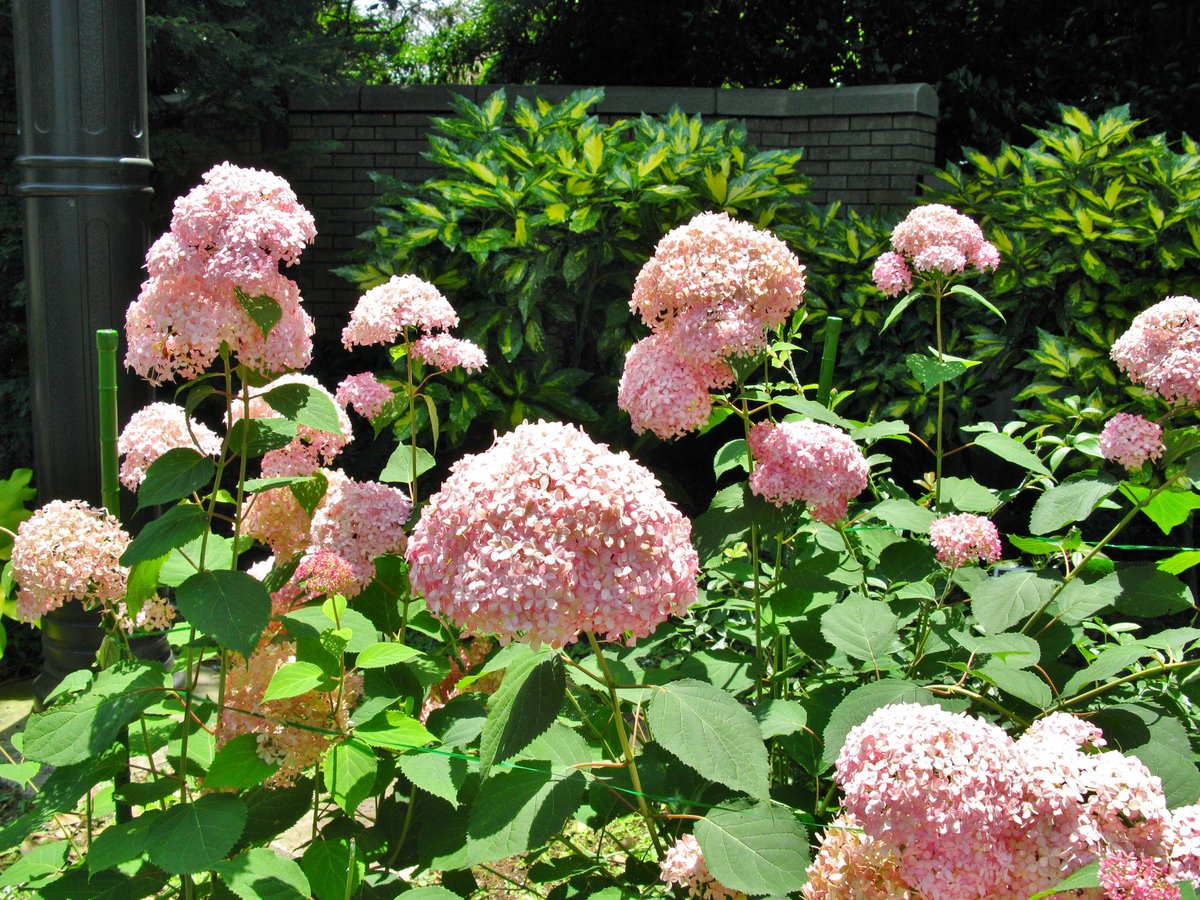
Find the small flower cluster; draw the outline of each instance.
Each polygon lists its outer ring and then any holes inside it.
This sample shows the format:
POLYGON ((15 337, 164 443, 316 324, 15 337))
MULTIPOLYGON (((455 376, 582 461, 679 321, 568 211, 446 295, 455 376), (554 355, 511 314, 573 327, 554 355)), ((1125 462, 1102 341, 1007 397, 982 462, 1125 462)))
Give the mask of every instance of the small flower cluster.
POLYGON ((236 401, 231 409, 234 422, 245 417, 253 419, 278 417, 279 413, 271 407, 265 396, 273 390, 290 385, 302 385, 328 399, 337 412, 340 433, 319 430, 303 424, 297 426, 296 436, 284 447, 269 451, 262 457, 261 470, 263 477, 312 475, 323 465, 328 465, 352 439, 352 426, 343 406, 312 376, 304 374, 289 374, 278 378, 252 393, 248 404, 236 401))
POLYGON ((861 840, 826 834, 838 851, 820 855, 810 872, 809 897, 860 897, 858 877, 871 886, 877 876, 847 857, 865 858, 863 846, 871 842, 870 857, 884 863, 879 878, 898 879, 913 893, 927 898, 987 897, 1022 898, 1051 887, 1084 864, 1118 853, 1130 853, 1166 868, 1171 878, 1200 882, 1200 856, 1197 851, 1197 807, 1168 811, 1160 782, 1139 760, 1114 751, 1097 752, 1105 744, 1100 730, 1076 717, 1058 713, 1039 720, 1016 742, 997 726, 934 706, 899 704, 879 709, 849 733, 835 768, 845 794, 844 811, 863 828, 861 840))
POLYGON ((414 358, 444 371, 459 367, 467 371, 478 371, 486 365, 486 356, 481 348, 470 341, 458 339, 446 334, 434 334, 421 337, 414 342, 412 352, 414 358))
POLYGON ((1138 415, 1118 413, 1106 423, 1099 437, 1099 445, 1102 456, 1106 459, 1120 464, 1129 470, 1139 469, 1146 461, 1160 459, 1165 448, 1161 426, 1138 415))
POLYGON ((343 407, 351 407, 360 415, 368 419, 373 419, 380 414, 393 395, 391 388, 379 381, 373 373, 368 372, 346 377, 339 385, 334 395, 337 404, 343 407))
POLYGON ((425 333, 457 327, 459 319, 450 303, 435 286, 414 275, 394 276, 387 282, 365 292, 354 308, 349 322, 342 331, 342 341, 347 351, 353 347, 395 343, 406 327, 418 328, 425 333))
POLYGON ((1128 330, 1112 346, 1110 356, 1132 381, 1169 403, 1180 402, 1190 404, 1200 403, 1200 301, 1188 296, 1171 296, 1136 315, 1128 330))
POLYGON ((995 270, 999 264, 999 254, 995 246, 985 240, 981 229, 973 220, 942 204, 932 204, 915 208, 894 229, 891 238, 893 250, 880 256, 873 269, 873 280, 879 289, 891 297, 911 289, 914 271, 919 274, 935 272, 944 275, 961 274, 969 264, 980 271, 995 270))
POLYGON ((1123 852, 1117 852, 1100 859, 1099 880, 1108 900, 1179 900, 1181 893, 1170 879, 1167 867, 1154 860, 1123 852))
POLYGON ((687 890, 686 897, 704 900, 747 900, 744 893, 727 888, 715 879, 709 870, 696 838, 690 833, 681 837, 666 853, 660 864, 662 882, 669 886, 677 886, 687 890))
POLYGON ((937 519, 930 524, 929 533, 930 541, 936 551, 937 559, 948 567, 957 568, 974 562, 989 563, 997 561, 1003 555, 998 529, 987 517, 971 514, 952 514, 937 519))
POLYGON ((706 391, 732 384, 733 373, 725 360, 757 353, 766 346, 768 329, 781 325, 802 301, 805 284, 803 267, 782 240, 722 213, 704 213, 664 236, 637 277, 630 307, 653 332, 631 349, 619 389, 618 405, 630 414, 635 432, 651 431, 665 439, 703 426, 712 407, 706 391))
POLYGON ((470 632, 497 633, 507 640, 523 634, 529 642, 565 646, 585 630, 613 638, 646 636, 671 614, 684 612, 697 595, 698 557, 690 542, 690 523, 667 500, 656 480, 625 453, 616 454, 592 442, 579 428, 544 422, 522 424, 483 453, 464 457, 454 465, 439 492, 432 496, 413 532, 406 552, 413 589, 423 594, 432 613, 445 615, 470 632))
POLYGON ((266 701, 262 699, 276 671, 285 664, 295 661, 295 645, 286 641, 262 643, 247 660, 230 665, 226 686, 226 707, 219 721, 216 737, 217 749, 241 734, 257 735, 258 756, 267 762, 281 765, 264 783, 269 787, 285 787, 292 784, 311 766, 317 763, 335 738, 349 732, 349 715, 362 693, 362 675, 348 672, 338 690, 313 690, 294 697, 266 701))
POLYGON ((17 617, 23 621, 32 621, 72 600, 104 606, 117 613, 127 591, 128 568, 119 563, 131 539, 113 516, 82 501, 53 500, 44 505, 18 527, 11 554, 12 575, 19 588, 16 603, 17 617))
POLYGON ((240 362, 261 373, 305 367, 311 359, 313 322, 302 308, 297 284, 280 274, 279 264, 290 265, 316 233, 313 219, 284 180, 270 173, 222 163, 205 174, 204 183, 176 202, 169 231, 157 240, 146 255, 149 277, 126 314, 127 365, 153 383, 201 375, 226 345, 240 362), (279 306, 279 318, 266 336, 239 301, 238 292, 251 299, 265 296, 279 306))
POLYGON ((904 881, 899 870, 897 858, 880 842, 867 835, 853 814, 842 813, 828 825, 817 854, 808 870, 808 881, 800 891, 805 900, 913 900, 919 897, 904 881))
POLYGON ((216 456, 221 450, 221 438, 206 426, 190 418, 183 408, 171 403, 154 402, 133 414, 118 438, 118 453, 124 458, 120 471, 120 481, 130 492, 136 492, 144 479, 150 465, 169 450, 177 448, 191 448, 205 456, 216 456))
POLYGON ((748 444, 756 463, 749 481, 751 491, 778 506, 805 501, 812 516, 819 521, 831 524, 845 516, 849 502, 867 486, 869 467, 860 449, 847 434, 829 425, 808 421, 794 421, 780 423, 760 422, 751 429, 748 444))

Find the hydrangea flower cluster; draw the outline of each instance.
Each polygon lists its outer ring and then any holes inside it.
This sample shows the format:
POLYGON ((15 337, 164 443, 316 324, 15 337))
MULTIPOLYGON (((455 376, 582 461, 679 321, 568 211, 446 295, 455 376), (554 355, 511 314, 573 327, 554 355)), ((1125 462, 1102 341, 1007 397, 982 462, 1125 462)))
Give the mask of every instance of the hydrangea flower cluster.
POLYGON ((498 439, 488 451, 459 459, 415 526, 406 552, 413 589, 424 595, 432 613, 445 615, 470 632, 496 633, 506 640, 523 634, 530 642, 563 646, 586 630, 612 638, 645 636, 672 614, 684 612, 697 595, 698 558, 690 542, 690 523, 668 502, 655 478, 625 453, 617 454, 591 441, 580 429, 562 423, 525 423, 498 439))
POLYGON ((1180 900, 1180 891, 1170 879, 1167 867, 1154 860, 1123 852, 1117 852, 1101 859, 1099 867, 1099 882, 1109 900, 1180 900))
MULTIPOLYGON (((1197 806, 1169 812, 1160 781, 1138 760, 1115 751, 1098 752, 1105 742, 1098 727, 1060 712, 1039 720, 1016 742, 997 726, 934 706, 899 704, 879 709, 849 733, 835 768, 845 794, 844 811, 860 824, 886 868, 882 876, 891 879, 893 868, 907 889, 927 898, 991 897, 1020 898, 1051 887, 1077 868, 1114 853, 1131 853, 1166 867, 1171 878, 1200 882, 1195 825, 1197 806)), ((838 864, 846 878, 833 889, 811 896, 856 897, 858 867, 838 864)), ((845 835, 827 836, 836 849, 813 864, 817 876, 849 844, 845 835)))
POLYGON ((630 414, 636 433, 650 430, 662 437, 671 437, 703 425, 712 403, 700 394, 732 383, 733 373, 725 361, 730 357, 751 355, 766 347, 768 329, 782 324, 804 299, 804 268, 784 243, 769 233, 720 213, 704 213, 664 236, 637 277, 630 306, 653 332, 630 350, 618 395, 618 405, 630 414), (673 395, 685 398, 682 412, 674 408, 673 395))
POLYGON ((807 872, 808 880, 801 890, 801 895, 808 900, 916 900, 917 896, 902 879, 896 857, 881 843, 865 833, 854 815, 842 813, 829 824, 817 853, 807 872))
POLYGON ((313 322, 303 309, 297 284, 280 274, 279 265, 291 265, 316 234, 313 216, 300 204, 287 182, 271 173, 222 163, 204 175, 204 183, 176 201, 169 231, 155 242, 147 254, 148 278, 126 315, 127 365, 153 383, 201 375, 217 357, 223 343, 232 350, 238 362, 264 373, 305 367, 311 359, 313 322), (237 290, 251 298, 267 296, 279 306, 280 318, 266 336, 238 301, 237 290))
POLYGON ((829 425, 808 421, 794 421, 782 423, 760 422, 751 429, 748 444, 755 463, 749 482, 751 491, 778 506, 805 501, 812 516, 819 521, 831 524, 845 516, 849 502, 867 486, 869 467, 860 449, 847 434, 829 425))
POLYGON ((1110 356, 1132 381, 1169 403, 1180 402, 1190 404, 1200 404, 1200 301, 1188 296, 1171 296, 1136 315, 1128 330, 1112 345, 1110 356))
POLYGON ((968 264, 980 271, 995 270, 999 264, 999 254, 995 246, 985 240, 981 229, 972 219, 943 204, 930 204, 913 209, 894 229, 891 238, 893 251, 881 255, 874 267, 873 278, 877 288, 892 297, 911 288, 914 271, 919 274, 935 272, 945 275, 959 274, 965 271, 968 264))
POLYGON ((247 660, 230 666, 226 684, 226 708, 221 715, 216 734, 217 749, 241 734, 256 734, 258 754, 263 761, 281 765, 264 783, 269 787, 285 787, 291 785, 310 767, 319 761, 333 740, 349 731, 349 716, 362 692, 362 674, 351 672, 346 675, 340 692, 315 690, 293 697, 266 701, 262 699, 275 672, 284 664, 295 661, 295 645, 286 641, 262 643, 247 660))
POLYGON ((660 864, 662 882, 669 886, 677 886, 687 890, 686 897, 706 900, 747 900, 744 893, 727 888, 714 878, 709 870, 696 838, 690 833, 680 838, 666 853, 660 864))
POLYGON ((1106 459, 1120 464, 1129 470, 1139 469, 1146 461, 1160 459, 1165 448, 1161 426, 1138 415, 1123 413, 1117 413, 1106 423, 1099 437, 1099 445, 1102 456, 1106 459))
POLYGON ((128 571, 119 561, 132 539, 113 516, 82 501, 53 500, 44 505, 18 526, 11 553, 12 576, 19 587, 16 602, 17 617, 23 621, 32 621, 74 599, 116 610, 126 594, 128 571))
POLYGON ((374 559, 386 553, 399 553, 404 550, 406 537, 402 527, 412 513, 412 502, 404 491, 381 483, 356 481, 337 471, 328 471, 328 489, 313 515, 309 535, 309 553, 324 551, 333 552, 345 562, 356 584, 355 594, 365 588, 375 576, 374 559))
POLYGON ((151 464, 170 449, 191 448, 205 456, 216 456, 221 450, 221 438, 205 425, 189 418, 185 409, 172 403, 154 402, 134 414, 121 432, 117 442, 118 453, 124 458, 120 470, 120 481, 130 492, 136 492, 151 464))
POLYGON ((243 533, 258 540, 269 547, 276 558, 286 560, 301 552, 308 546, 311 517, 296 499, 289 487, 284 486, 258 492, 246 500, 241 511, 243 533))
POLYGON ((484 352, 479 346, 468 340, 458 339, 446 334, 425 335, 415 341, 411 351, 414 358, 444 371, 459 367, 467 371, 478 371, 486 365, 486 357, 484 352))
POLYGON ((365 291, 352 312, 350 320, 342 333, 342 341, 347 351, 356 345, 364 346, 395 343, 406 327, 414 327, 427 334, 437 330, 446 330, 457 326, 459 320, 449 301, 435 286, 414 275, 393 276, 388 282, 365 291))
POLYGON ((327 398, 337 412, 340 434, 319 430, 303 424, 298 425, 296 435, 286 446, 265 453, 261 461, 261 472, 264 477, 312 475, 323 465, 328 465, 353 438, 351 422, 343 406, 312 376, 304 374, 289 374, 278 378, 252 393, 248 405, 236 401, 231 408, 234 422, 248 415, 251 418, 270 418, 280 416, 270 405, 264 396, 272 390, 289 385, 303 385, 327 398))
POLYGON ((987 517, 971 514, 952 514, 937 519, 930 524, 929 533, 930 541, 936 551, 937 559, 948 567, 957 568, 974 562, 989 563, 997 561, 1003 553, 997 528, 987 517))
POLYGON ((351 407, 360 415, 368 419, 373 419, 380 414, 393 395, 391 388, 379 381, 373 373, 368 372, 346 377, 339 385, 334 396, 337 404, 342 407, 351 407))

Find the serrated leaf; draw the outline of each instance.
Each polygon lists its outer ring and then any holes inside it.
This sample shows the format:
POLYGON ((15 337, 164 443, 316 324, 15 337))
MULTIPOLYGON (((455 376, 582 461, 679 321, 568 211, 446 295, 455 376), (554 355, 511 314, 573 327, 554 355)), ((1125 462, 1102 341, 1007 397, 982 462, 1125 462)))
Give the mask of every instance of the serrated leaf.
POLYGON ((98 673, 91 688, 80 696, 29 717, 24 733, 23 753, 26 757, 55 766, 63 766, 84 761, 100 754, 110 746, 121 729, 154 702, 162 699, 165 672, 161 664, 142 661, 120 663, 98 673))
POLYGON ((737 439, 727 443, 719 449, 714 458, 714 474, 718 479, 725 472, 735 468, 740 468, 745 471, 749 471, 749 461, 747 443, 744 439, 737 439))
POLYGON ((247 295, 240 287, 235 286, 234 293, 240 307, 248 314, 258 327, 264 338, 269 337, 270 333, 274 327, 282 318, 282 308, 276 300, 267 294, 262 294, 254 296, 247 295))
POLYGON ((222 646, 249 657, 271 616, 271 597, 265 586, 248 573, 231 570, 216 570, 196 573, 180 584, 176 591, 176 601, 180 611, 193 626, 212 637, 222 646))
POLYGON ((371 746, 394 750, 407 750, 418 749, 428 744, 437 742, 438 738, 424 727, 418 720, 397 711, 389 711, 355 728, 355 736, 371 746))
POLYGON ((1099 503, 1111 495, 1117 488, 1117 482, 1107 475, 1081 477, 1055 486, 1047 491, 1035 502, 1030 518, 1030 532, 1035 535, 1043 535, 1058 531, 1065 526, 1086 519, 1099 503))
POLYGON ((152 560, 165 555, 175 548, 182 547, 208 530, 208 515, 199 507, 186 502, 168 510, 160 517, 148 523, 126 549, 120 559, 122 565, 131 566, 137 563, 152 560))
POLYGON ((1044 475, 1050 475, 1050 471, 1038 457, 1022 443, 1007 434, 996 432, 983 432, 975 436, 974 444, 1003 459, 1029 471, 1044 475))
POLYGON ((218 793, 206 795, 193 802, 179 804, 164 811, 157 821, 153 840, 149 849, 150 860, 158 867, 171 874, 190 874, 212 869, 234 847, 247 821, 247 807, 240 798, 232 794, 218 793))
POLYGON ((362 741, 350 738, 333 746, 326 752, 322 768, 326 787, 334 801, 352 818, 356 815, 358 807, 370 795, 378 769, 378 761, 374 750, 362 741))
POLYGON ((916 300, 922 296, 921 291, 912 291, 897 302, 885 318, 880 328, 880 333, 886 331, 907 308, 916 300))
POLYGON ((279 769, 279 764, 266 762, 259 755, 256 734, 243 734, 234 737, 217 750, 204 778, 204 788, 209 789, 233 789, 242 790, 258 786, 279 769))
POLYGON ((711 810, 696 824, 694 834, 704 854, 705 862, 715 879, 727 888, 755 895, 767 894, 784 896, 800 889, 807 879, 806 873, 810 860, 807 832, 787 809, 767 804, 756 804, 745 809, 725 808, 711 810))
POLYGON ((200 570, 200 563, 206 569, 212 570, 231 569, 233 559, 233 539, 208 532, 206 541, 203 533, 168 553, 159 572, 159 581, 165 586, 176 587, 200 570), (202 544, 204 548, 204 557, 201 561, 200 552, 202 544))
POLYGON ((436 466, 436 460, 429 452, 420 447, 416 448, 416 467, 413 466, 413 448, 409 445, 401 444, 393 451, 379 477, 381 482, 410 484, 423 473, 430 470, 436 466))
POLYGON ((161 814, 158 810, 147 810, 131 821, 111 825, 94 838, 88 850, 86 861, 90 873, 96 873, 141 857, 149 848, 151 831, 154 827, 156 820, 161 814))
POLYGON ((971 593, 971 612, 987 634, 994 634, 1005 631, 1035 612, 1048 600, 1056 584, 1055 580, 1033 571, 1020 571, 1006 573, 994 578, 985 578, 971 593))
POLYGON ((934 358, 918 354, 910 354, 905 359, 906 366, 927 392, 937 386, 955 379, 969 368, 965 363, 955 360, 949 360, 939 361, 934 358))
POLYGON ((948 504, 960 512, 988 513, 1000 504, 993 492, 972 478, 960 478, 946 475, 941 482, 941 501, 948 504))
POLYGON ((463 758, 447 754, 419 753, 399 757, 396 762, 400 770, 416 787, 444 800, 457 809, 459 805, 458 795, 466 781, 469 771, 467 761, 463 758))
POLYGON ((215 465, 210 458, 189 447, 176 447, 165 452, 150 465, 137 492, 139 510, 152 506, 164 504, 185 498, 209 484, 215 473, 215 465))
POLYGON ((1135 503, 1144 503, 1140 511, 1153 521, 1163 534, 1167 535, 1176 527, 1186 522, 1194 511, 1200 508, 1200 497, 1193 491, 1164 491, 1146 502, 1152 491, 1143 486, 1125 483, 1121 485, 1122 492, 1135 503))
POLYGON ((670 753, 708 779, 759 798, 765 798, 769 791, 769 770, 767 752, 757 723, 751 713, 729 694, 707 683, 692 679, 682 679, 657 688, 647 707, 647 721, 657 742, 670 753))
POLYGON ((934 700, 927 690, 915 683, 899 679, 884 679, 862 685, 852 691, 835 707, 823 732, 822 762, 827 766, 831 766, 837 758, 851 729, 865 721, 872 712, 883 707, 900 703, 932 704, 934 700))
POLYGON ((355 844, 344 838, 318 838, 305 851, 299 864, 308 880, 311 892, 319 900, 343 900, 348 896, 354 898, 365 873, 365 864, 355 844))
POLYGON ((987 636, 978 636, 969 632, 961 632, 952 635, 955 640, 972 654, 993 656, 1009 667, 1019 669, 1035 665, 1040 661, 1041 649, 1037 641, 1026 635, 1011 633, 1004 633, 987 636))
POLYGON ((0 874, 0 888, 23 888, 38 880, 59 872, 65 865, 66 854, 71 845, 67 840, 50 842, 34 846, 24 852, 0 874))
POLYGON ((1100 887, 1099 876, 1099 859, 1076 870, 1057 884, 1054 888, 1033 894, 1028 900, 1044 900, 1079 890, 1100 887))
POLYGON ((956 284, 949 289, 949 293, 967 297, 985 308, 1001 319, 1001 321, 1005 321, 1005 318, 998 308, 973 289, 968 286, 960 284, 956 284))
POLYGON ((333 686, 321 667, 309 662, 300 661, 285 664, 275 671, 262 698, 264 702, 298 696, 320 688, 328 689, 333 686))
POLYGON ((915 534, 927 534, 931 523, 935 520, 936 516, 933 512, 909 500, 897 499, 888 499, 880 502, 870 509, 870 513, 892 527, 897 529, 909 531, 915 534))
POLYGON ((766 700, 752 710, 759 723, 761 733, 764 741, 777 737, 792 734, 804 730, 807 723, 807 714, 803 706, 796 701, 776 698, 766 700))
POLYGON ((356 667, 361 669, 368 668, 378 668, 407 661, 421 655, 419 651, 401 644, 392 642, 384 643, 380 642, 369 645, 359 652, 356 661, 356 667))
POLYGON ((516 659, 507 669, 500 686, 488 701, 488 715, 480 740, 480 777, 486 779, 494 764, 509 758, 523 749, 553 723, 565 699, 565 677, 561 661, 555 651, 547 649, 516 659))
POLYGON ((1115 601, 1116 608, 1122 613, 1141 617, 1152 618, 1187 609, 1192 605, 1190 588, 1177 577, 1162 571, 1150 564, 1122 566, 1114 574, 1120 586, 1120 592, 1115 601))
POLYGON ((877 668, 892 654, 904 649, 898 631, 899 620, 890 610, 886 603, 852 594, 828 610, 821 618, 821 633, 825 640, 852 658, 870 662, 877 668))
POLYGON ((242 900, 298 900, 312 896, 308 880, 300 866, 295 860, 282 857, 269 848, 254 848, 216 865, 215 871, 229 889, 242 900))
POLYGON ((1082 578, 1077 578, 1066 585, 1054 600, 1060 617, 1069 624, 1076 624, 1081 622, 1113 604, 1122 592, 1122 586, 1115 572, 1089 583, 1082 578))
POLYGON ((240 453, 244 452, 248 457, 253 458, 275 449, 280 449, 288 444, 295 438, 298 424, 285 418, 267 417, 269 418, 238 419, 229 429, 228 444, 240 453))
POLYGON ((324 391, 316 389, 306 384, 286 384, 270 389, 261 398, 273 409, 289 420, 316 430, 337 435, 342 434, 339 416, 335 404, 324 391))
POLYGON ((1039 709, 1044 709, 1050 705, 1053 699, 1049 685, 1033 672, 1008 666, 1000 662, 989 662, 976 671, 978 675, 1004 692, 1025 702, 1039 709))

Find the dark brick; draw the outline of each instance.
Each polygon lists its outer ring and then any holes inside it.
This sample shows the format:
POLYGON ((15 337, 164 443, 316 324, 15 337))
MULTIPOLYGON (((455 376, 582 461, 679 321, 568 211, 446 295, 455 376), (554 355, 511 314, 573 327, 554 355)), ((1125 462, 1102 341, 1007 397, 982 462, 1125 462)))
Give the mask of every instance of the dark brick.
POLYGON ((870 132, 852 131, 846 132, 835 132, 830 135, 830 145, 869 145, 871 140, 870 132))
POLYGON ((849 157, 852 160, 866 160, 891 159, 892 148, 876 146, 851 146, 849 157))

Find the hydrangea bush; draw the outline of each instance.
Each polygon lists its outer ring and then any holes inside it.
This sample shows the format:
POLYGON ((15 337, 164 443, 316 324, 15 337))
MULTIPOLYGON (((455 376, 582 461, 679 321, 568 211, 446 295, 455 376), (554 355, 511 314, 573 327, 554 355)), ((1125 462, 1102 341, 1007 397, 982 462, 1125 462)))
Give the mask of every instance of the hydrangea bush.
POLYGON ((1161 406, 1156 419, 1115 414, 1099 436, 985 422, 949 433, 943 413, 973 361, 947 354, 942 325, 953 303, 995 309, 978 289, 1005 261, 977 224, 946 206, 922 206, 898 225, 872 272, 889 325, 917 303, 930 307, 929 350, 905 361, 939 413, 931 441, 898 422, 845 419, 827 390, 800 383, 791 357, 800 349, 806 267, 773 234, 721 212, 703 213, 666 234, 637 280, 628 305, 647 333, 630 347, 616 400, 634 430, 681 443, 726 421, 738 428, 713 460, 721 486, 708 512, 689 523, 642 464, 562 422, 515 422, 486 449, 456 461, 431 493, 418 488, 433 459, 418 441, 421 422, 437 440, 436 378, 456 368, 467 378, 488 364, 483 349, 450 333, 459 322, 449 297, 415 276, 399 276, 366 291, 341 335, 345 346, 390 345, 394 371, 350 375, 333 392, 303 372, 312 334, 293 283, 279 274, 313 235, 312 220, 278 177, 222 164, 177 205, 171 231, 150 250, 148 282, 127 319, 128 363, 152 381, 182 381, 174 400, 136 414, 120 440, 124 486, 162 514, 130 536, 111 515, 76 501, 48 503, 17 529, 9 574, 22 615, 32 618, 72 598, 102 609, 109 634, 99 671, 70 677, 28 723, 7 774, 33 779, 44 764, 54 769, 26 813, 0 831, 5 850, 82 803, 87 813, 0 875, 43 896, 494 897, 498 879, 544 898, 967 897, 1183 897, 1200 885, 1200 781, 1192 746, 1197 642, 1192 595, 1178 575, 1200 561, 1194 549, 1152 563, 1126 561, 1116 541, 1139 515, 1169 534, 1194 509, 1200 442, 1192 423, 1198 300, 1177 296, 1151 305, 1113 347, 1113 362, 1161 406), (354 480, 335 466, 351 435, 351 411, 378 424, 406 414, 411 425, 376 481, 354 480), (176 617, 177 672, 129 656, 126 635, 176 617), (887 450, 908 441, 929 453, 929 473, 916 486, 896 483, 887 450), (298 825, 307 837, 296 854, 280 853, 275 838, 298 825), (946 457, 963 453, 981 477, 944 475, 946 457), (215 691, 198 690, 197 673, 208 664, 218 675, 215 691))

